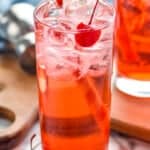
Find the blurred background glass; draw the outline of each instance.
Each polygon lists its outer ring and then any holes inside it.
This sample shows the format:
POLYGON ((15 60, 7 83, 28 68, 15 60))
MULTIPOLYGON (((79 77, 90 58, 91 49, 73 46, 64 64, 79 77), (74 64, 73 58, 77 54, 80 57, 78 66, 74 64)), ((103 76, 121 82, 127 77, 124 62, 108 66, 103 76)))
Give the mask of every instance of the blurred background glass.
POLYGON ((0 0, 0 13, 4 13, 5 12, 9 9, 12 4, 20 2, 25 2, 29 3, 33 5, 35 5, 41 0, 0 0))

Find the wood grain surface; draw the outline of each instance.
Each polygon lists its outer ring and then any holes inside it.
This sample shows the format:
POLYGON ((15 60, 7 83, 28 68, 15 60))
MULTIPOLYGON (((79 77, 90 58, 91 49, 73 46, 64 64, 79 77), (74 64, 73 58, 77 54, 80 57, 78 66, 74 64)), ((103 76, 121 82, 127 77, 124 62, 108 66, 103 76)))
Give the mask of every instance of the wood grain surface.
POLYGON ((114 87, 112 94, 112 104, 111 121, 111 125, 112 129, 114 129, 118 131, 134 137, 150 142, 150 98, 139 98, 130 96, 120 92, 120 91, 115 88, 114 87))
POLYGON ((8 57, 10 56, 3 57, 1 55, 0 60, 0 118, 5 117, 9 119, 12 123, 8 128, 0 129, 0 150, 10 150, 20 142, 32 125, 37 118, 37 112, 38 106, 37 95, 36 80, 35 76, 30 75, 26 73, 22 70, 14 57, 8 57))

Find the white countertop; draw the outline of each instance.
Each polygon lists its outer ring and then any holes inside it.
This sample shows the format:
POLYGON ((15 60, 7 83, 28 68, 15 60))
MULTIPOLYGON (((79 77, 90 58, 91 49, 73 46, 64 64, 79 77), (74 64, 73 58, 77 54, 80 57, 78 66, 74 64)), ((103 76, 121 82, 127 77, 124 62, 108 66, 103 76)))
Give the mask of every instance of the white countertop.
MULTIPOLYGON (((150 150, 150 143, 145 143, 147 142, 142 141, 129 137, 123 135, 115 132, 113 130, 111 133, 109 144, 109 150, 150 150)), ((39 135, 39 125, 37 122, 32 129, 31 129, 29 133, 25 139, 19 146, 12 150, 30 150, 30 140, 33 134, 35 134, 39 135)), ((35 138, 34 144, 37 144, 37 142, 35 138)), ((41 150, 40 147, 39 149, 35 149, 37 150, 41 150)), ((36 137, 38 140, 39 141, 38 137, 36 137)))

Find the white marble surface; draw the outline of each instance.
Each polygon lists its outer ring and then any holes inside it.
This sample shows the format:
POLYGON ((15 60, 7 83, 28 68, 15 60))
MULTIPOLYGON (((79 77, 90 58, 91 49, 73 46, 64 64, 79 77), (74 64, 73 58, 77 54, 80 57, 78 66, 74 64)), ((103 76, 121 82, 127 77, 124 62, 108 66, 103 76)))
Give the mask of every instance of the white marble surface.
MULTIPOLYGON (((115 132, 113 130, 111 133, 109 145, 109 150, 150 150, 150 143, 145 143, 147 142, 142 141, 129 137, 126 136, 115 132)), ((36 133, 38 136, 39 134, 39 125, 37 122, 36 125, 31 129, 29 133, 25 139, 19 146, 12 150, 30 150, 30 140, 32 136, 32 135, 36 133)), ((35 145, 39 143, 36 141, 39 141, 38 137, 36 137, 38 140, 35 139, 34 142, 35 145)), ((38 149, 34 149, 37 150, 41 150, 40 148, 36 148, 38 149)))

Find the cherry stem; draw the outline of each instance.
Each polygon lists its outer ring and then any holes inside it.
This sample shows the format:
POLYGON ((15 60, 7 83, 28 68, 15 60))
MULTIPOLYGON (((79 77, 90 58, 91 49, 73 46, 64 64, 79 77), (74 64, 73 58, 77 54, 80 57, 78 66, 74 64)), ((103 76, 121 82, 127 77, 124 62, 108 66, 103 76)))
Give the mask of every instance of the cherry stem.
POLYGON ((89 21, 88 25, 92 24, 93 18, 98 4, 99 0, 96 0, 96 2, 93 9, 92 14, 89 21))

